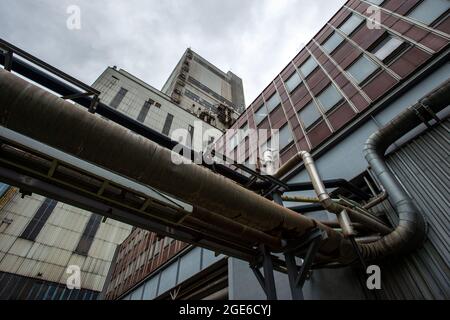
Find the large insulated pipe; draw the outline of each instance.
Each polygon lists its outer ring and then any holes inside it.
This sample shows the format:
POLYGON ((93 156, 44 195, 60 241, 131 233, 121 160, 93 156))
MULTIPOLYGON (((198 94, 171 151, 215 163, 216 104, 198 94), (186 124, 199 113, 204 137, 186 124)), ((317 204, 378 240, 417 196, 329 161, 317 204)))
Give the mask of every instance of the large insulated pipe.
POLYGON ((283 238, 296 238, 317 227, 325 231, 329 237, 321 242, 320 254, 332 257, 353 257, 351 247, 341 234, 315 221, 274 203, 242 187, 228 179, 193 163, 173 164, 173 157, 182 157, 175 153, 118 125, 82 110, 46 91, 33 85, 6 71, 0 69, 0 125, 79 158, 160 190, 184 201, 225 217, 249 227, 283 238))
POLYGON ((365 157, 378 180, 387 192, 392 203, 396 210, 399 217, 399 222, 397 228, 390 234, 373 243, 361 245, 362 252, 365 258, 372 259, 399 253, 408 253, 420 246, 426 238, 426 224, 423 216, 419 210, 388 167, 385 161, 385 154, 390 145, 415 128, 426 120, 430 120, 433 116, 441 111, 449 105, 450 101, 450 82, 448 79, 445 83, 414 105, 408 108, 377 132, 372 135, 366 143, 364 150, 365 157))

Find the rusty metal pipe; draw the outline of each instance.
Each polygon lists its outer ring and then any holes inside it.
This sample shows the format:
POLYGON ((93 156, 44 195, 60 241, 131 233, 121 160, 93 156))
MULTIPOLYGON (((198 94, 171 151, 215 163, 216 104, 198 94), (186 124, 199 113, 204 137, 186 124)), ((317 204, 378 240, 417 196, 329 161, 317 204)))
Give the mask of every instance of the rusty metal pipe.
POLYGON ((205 209, 196 206, 190 214, 185 219, 187 222, 192 221, 200 221, 208 226, 209 228, 218 232, 225 232, 229 235, 241 240, 254 243, 255 244, 262 243, 267 245, 274 250, 279 250, 281 247, 281 241, 280 239, 260 231, 238 223, 219 215, 213 213, 205 209))
POLYGON ((322 241, 319 251, 325 255, 338 258, 354 258, 351 248, 341 234, 309 218, 305 217, 272 202, 238 185, 234 182, 197 165, 183 161, 179 155, 127 130, 119 125, 105 120, 67 102, 42 89, 35 86, 4 70, 0 70, 0 125, 79 158, 97 165, 154 188, 188 203, 198 205, 210 211, 244 225, 281 238, 297 238, 318 227, 326 232, 328 237, 322 241), (173 160, 181 160, 179 165, 174 165, 173 160))
POLYGON ((367 141, 364 150, 364 156, 378 180, 389 195, 390 201, 395 208, 399 217, 399 223, 393 232, 373 243, 360 245, 363 255, 368 259, 375 259, 395 255, 409 253, 421 246, 426 238, 426 222, 422 214, 385 162, 385 154, 390 146, 407 133, 426 121, 438 120, 436 114, 448 107, 450 102, 450 80, 447 80, 440 86, 418 102, 405 110, 378 131, 371 135, 367 141))

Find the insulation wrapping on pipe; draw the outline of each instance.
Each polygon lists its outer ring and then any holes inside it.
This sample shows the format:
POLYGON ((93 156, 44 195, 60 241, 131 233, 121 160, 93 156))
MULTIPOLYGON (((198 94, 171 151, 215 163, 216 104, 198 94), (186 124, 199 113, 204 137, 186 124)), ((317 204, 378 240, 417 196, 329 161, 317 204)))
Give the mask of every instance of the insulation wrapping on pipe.
POLYGON ((424 241, 426 237, 426 223, 422 214, 388 167, 385 161, 385 154, 389 146, 422 123, 425 118, 432 118, 432 113, 438 113, 449 105, 450 101, 450 80, 446 82, 423 99, 413 106, 408 108, 377 132, 372 135, 366 143, 364 150, 365 157, 377 178, 389 195, 389 199, 395 208, 399 217, 399 221, 398 225, 394 231, 375 242, 368 244, 361 244, 360 247, 364 257, 367 259, 376 259, 396 254, 407 253, 418 248, 424 241))
POLYGON ((341 234, 311 219, 307 218, 262 197, 242 187, 228 179, 193 163, 173 164, 172 157, 179 156, 149 140, 135 134, 125 128, 90 113, 45 91, 6 71, 0 69, 0 125, 79 158, 159 190, 168 194, 244 225, 278 237, 288 238, 296 238, 319 226, 329 236, 321 242, 320 253, 334 257, 353 257, 351 247, 341 234))

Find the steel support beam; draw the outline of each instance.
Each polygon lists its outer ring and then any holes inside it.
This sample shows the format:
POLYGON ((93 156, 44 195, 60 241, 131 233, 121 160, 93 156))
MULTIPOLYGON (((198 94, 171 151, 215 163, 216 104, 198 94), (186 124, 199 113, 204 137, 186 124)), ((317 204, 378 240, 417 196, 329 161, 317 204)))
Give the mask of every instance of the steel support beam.
POLYGON ((269 251, 264 245, 260 245, 260 260, 258 264, 251 265, 251 269, 252 269, 258 281, 265 293, 268 300, 277 300, 277 296, 274 277, 274 267, 271 253, 269 251), (264 275, 259 271, 262 266, 264 275))

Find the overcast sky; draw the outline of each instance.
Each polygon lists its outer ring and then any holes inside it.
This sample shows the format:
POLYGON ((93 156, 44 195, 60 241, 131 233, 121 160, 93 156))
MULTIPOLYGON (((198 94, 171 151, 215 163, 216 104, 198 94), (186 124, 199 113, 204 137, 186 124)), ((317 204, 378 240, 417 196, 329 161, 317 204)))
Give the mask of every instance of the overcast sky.
POLYGON ((157 88, 161 88, 187 47, 191 48, 224 71, 231 70, 243 79, 247 106, 251 103, 256 97, 296 54, 320 29, 345 2, 345 0, 127 0, 0 0, 4 2, 0 11, 0 37, 10 42, 89 84, 93 82, 107 66, 117 65, 157 88), (81 12, 81 30, 71 30, 67 29, 67 8, 71 5, 77 5, 81 12))

